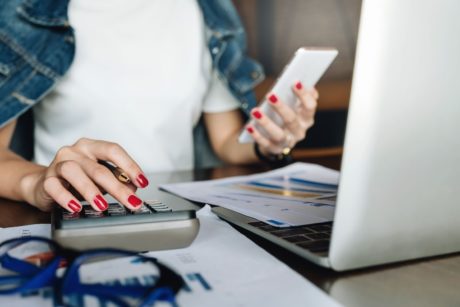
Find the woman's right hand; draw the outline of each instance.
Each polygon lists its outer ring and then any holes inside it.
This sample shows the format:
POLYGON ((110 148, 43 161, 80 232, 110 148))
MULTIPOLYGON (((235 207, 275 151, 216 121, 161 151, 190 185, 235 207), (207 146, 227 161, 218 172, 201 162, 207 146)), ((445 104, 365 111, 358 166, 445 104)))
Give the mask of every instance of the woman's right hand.
POLYGON ((78 194, 92 206, 97 211, 107 210, 108 204, 103 195, 101 189, 109 193, 120 203, 132 210, 138 209, 143 202, 134 194, 137 188, 143 188, 148 185, 148 181, 141 169, 122 147, 115 143, 97 140, 82 138, 73 145, 63 147, 58 150, 54 159, 50 165, 38 172, 32 173, 24 177, 21 183, 21 188, 27 201, 43 211, 50 211, 54 202, 71 212, 81 211, 82 207, 78 194), (125 171, 133 183, 125 184, 117 179, 108 168, 99 164, 97 160, 105 160, 111 162, 125 171))

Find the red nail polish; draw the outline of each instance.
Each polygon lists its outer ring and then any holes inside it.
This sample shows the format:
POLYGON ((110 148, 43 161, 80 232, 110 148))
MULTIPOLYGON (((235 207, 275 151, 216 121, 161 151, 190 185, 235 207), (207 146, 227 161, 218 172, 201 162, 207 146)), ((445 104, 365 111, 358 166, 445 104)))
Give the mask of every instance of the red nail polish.
POLYGON ((249 126, 249 127, 246 128, 248 132, 252 134, 254 132, 253 128, 249 126))
POLYGON ((94 199, 93 201, 98 208, 102 211, 106 210, 108 208, 108 204, 106 200, 100 195, 97 195, 94 199))
POLYGON ((254 110, 256 111, 252 111, 254 112, 252 113, 254 117, 258 118, 256 119, 261 119, 262 117, 262 112, 261 114, 258 110, 254 110))
POLYGON ((134 195, 130 195, 128 198, 128 201, 132 206, 137 207, 141 205, 142 204, 142 200, 138 198, 138 197, 134 195))
POLYGON ((274 94, 273 94, 269 96, 269 101, 274 104, 277 103, 278 99, 276 95, 274 94))
POLYGON ((75 200, 71 200, 70 202, 69 200, 68 206, 73 212, 77 212, 81 211, 81 205, 78 204, 75 200))
POLYGON ((137 179, 137 183, 143 188, 145 188, 149 183, 148 179, 142 174, 141 174, 139 175, 138 175, 137 179))
POLYGON ((301 82, 300 81, 296 83, 295 87, 299 90, 303 89, 301 88, 303 87, 301 82))

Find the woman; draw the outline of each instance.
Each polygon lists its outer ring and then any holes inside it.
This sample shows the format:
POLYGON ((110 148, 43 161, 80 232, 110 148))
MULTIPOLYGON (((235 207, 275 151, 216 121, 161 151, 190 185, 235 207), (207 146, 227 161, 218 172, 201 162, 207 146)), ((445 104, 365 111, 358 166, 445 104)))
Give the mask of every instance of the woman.
POLYGON ((29 203, 43 210, 49 210, 54 202, 72 212, 80 211, 82 207, 75 194, 79 194, 97 210, 107 210, 107 203, 101 191, 106 191, 128 208, 134 210, 142 204, 135 194, 136 188, 145 188, 149 183, 144 172, 193 168, 192 131, 202 114, 212 147, 219 158, 228 164, 254 163, 258 158, 252 145, 237 143, 237 137, 244 125, 243 113, 249 113, 270 135, 264 138, 254 126, 246 127, 255 140, 260 155, 266 157, 279 155, 285 147, 292 147, 305 136, 307 129, 313 124, 317 95, 314 89, 305 89, 299 82, 292 87, 300 102, 296 112, 290 109, 271 92, 269 100, 286 124, 280 128, 256 108, 252 88, 264 78, 260 66, 244 55, 245 38, 240 21, 230 1, 181 0, 171 1, 77 0, 65 1, 43 0, 8 0, 0 9, 0 126, 0 196, 29 203), (26 161, 7 149, 17 117, 33 105, 35 121, 34 162, 26 161), (97 160, 108 160, 125 170, 133 184, 123 185, 97 160))

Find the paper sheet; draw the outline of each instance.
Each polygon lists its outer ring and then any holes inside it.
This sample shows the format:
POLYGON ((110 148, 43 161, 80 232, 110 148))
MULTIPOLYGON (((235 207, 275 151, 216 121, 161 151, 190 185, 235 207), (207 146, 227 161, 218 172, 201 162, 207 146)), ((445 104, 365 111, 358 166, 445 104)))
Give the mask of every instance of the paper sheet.
POLYGON ((254 175, 233 177, 223 179, 193 182, 167 184, 159 186, 164 190, 193 201, 224 207, 265 222, 274 226, 281 227, 297 226, 332 221, 334 216, 336 195, 339 176, 339 172, 316 164, 296 163, 286 167, 272 171, 254 175))
POLYGON ((50 224, 34 224, 30 225, 15 227, 0 228, 0 242, 10 239, 20 237, 25 237, 33 235, 36 236, 51 237, 51 228, 50 224))
MULTIPOLYGON (((179 292, 177 299, 179 306, 193 307, 214 306, 277 306, 340 306, 318 288, 252 242, 225 222, 217 218, 207 205, 198 212, 201 225, 199 235, 190 247, 182 249, 154 252, 149 253, 158 258, 161 262, 170 266, 183 276, 187 286, 179 292)), ((120 263, 112 263, 108 263, 88 266, 83 275, 86 280, 113 281, 113 272, 117 272, 116 281, 123 283, 144 282, 156 274, 147 270, 140 270, 127 272, 120 263)), ((0 296, 0 306, 53 306, 51 290, 44 290, 26 297, 16 296, 0 296)), ((32 225, 23 227, 33 234, 49 234, 49 225, 32 225)), ((7 230, 3 229, 0 235, 1 241, 15 233, 22 233, 21 227, 7 230)), ((99 306, 97 300, 89 300, 84 303, 89 306, 99 306)))

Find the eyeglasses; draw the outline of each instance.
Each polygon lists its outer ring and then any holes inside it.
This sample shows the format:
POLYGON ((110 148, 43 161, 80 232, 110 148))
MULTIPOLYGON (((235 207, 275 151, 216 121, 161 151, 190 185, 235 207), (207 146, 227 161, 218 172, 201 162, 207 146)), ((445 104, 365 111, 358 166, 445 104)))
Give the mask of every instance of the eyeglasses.
POLYGON ((91 296, 105 302, 109 302, 116 306, 151 306, 159 301, 166 302, 173 306, 177 306, 175 296, 184 284, 183 278, 166 266, 158 262, 156 258, 130 251, 115 249, 94 249, 82 252, 62 247, 52 240, 41 237, 25 237, 7 240, 0 244, 0 264, 3 268, 17 274, 0 276, 0 295, 5 295, 30 292, 49 287, 53 287, 55 296, 59 305, 72 306, 80 305, 85 296, 91 296), (123 284, 118 281, 101 280, 98 275, 94 278, 86 273, 92 268, 98 267, 100 274, 104 275, 117 274, 113 269, 104 270, 104 264, 108 263, 123 264, 123 270, 147 270, 153 273, 148 282, 123 284), (63 267, 68 267, 62 275, 63 267))

